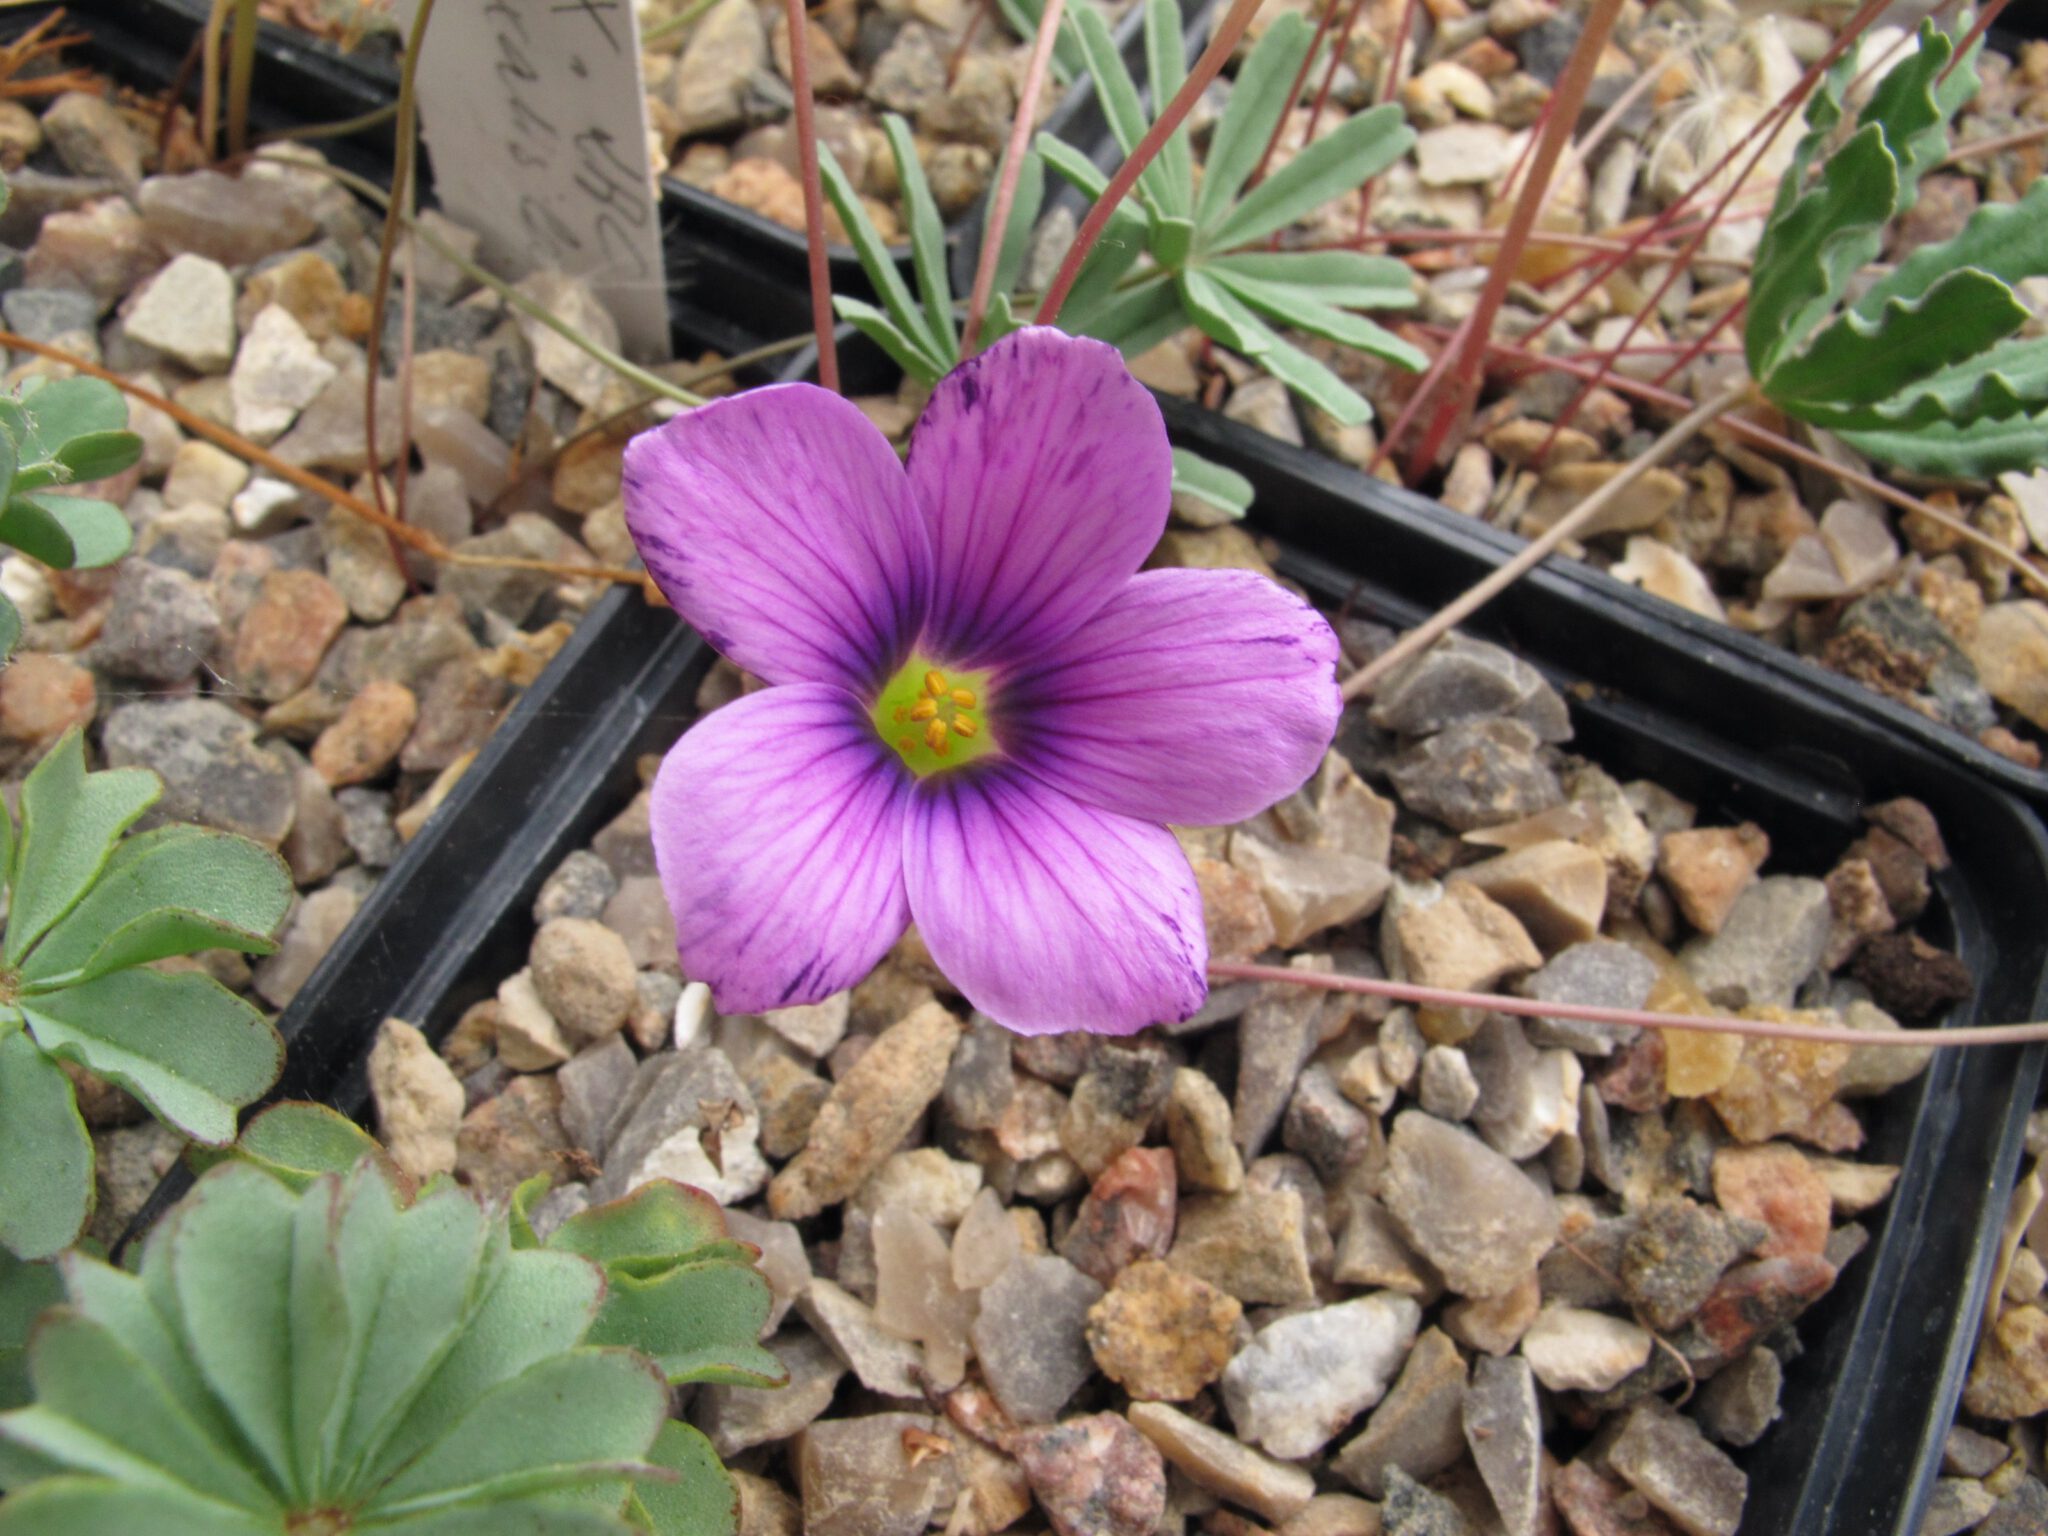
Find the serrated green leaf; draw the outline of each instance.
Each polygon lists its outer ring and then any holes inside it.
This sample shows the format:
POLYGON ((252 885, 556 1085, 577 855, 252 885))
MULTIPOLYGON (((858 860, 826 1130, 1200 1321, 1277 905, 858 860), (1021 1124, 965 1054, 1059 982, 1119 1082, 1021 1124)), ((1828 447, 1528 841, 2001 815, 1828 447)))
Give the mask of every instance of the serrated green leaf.
POLYGON ((1206 241, 1208 249, 1219 252, 1247 245, 1289 226, 1386 169, 1410 149, 1416 137, 1399 106, 1388 103, 1353 116, 1330 133, 1303 148, 1288 163, 1269 175, 1231 210, 1206 241))
POLYGON ((1820 183, 1767 222, 1754 263, 1744 337, 1746 358, 1753 377, 1766 377, 1784 355, 1800 346, 1840 300, 1852 276, 1879 250, 1884 226, 1896 208, 1898 185, 1896 165, 1885 146, 1881 129, 1874 125, 1862 129, 1826 163, 1820 183))
POLYGON ((828 145, 817 145, 824 192, 839 214, 863 269, 883 301, 884 308, 896 327, 930 357, 943 355, 886 244, 882 240, 858 194, 835 160, 828 145))
POLYGON ((20 1005, 37 1043, 46 1051, 74 1061, 134 1092, 161 1119, 201 1141, 221 1146, 235 1137, 237 1111, 259 1098, 277 1078, 283 1065, 283 1042, 261 1012, 205 975, 136 969, 115 972, 79 985, 22 999, 20 1005))
POLYGON ((1766 396, 1790 413, 1811 420, 1810 411, 1881 405, 1904 396, 1927 377, 1984 352, 2025 323, 2030 314, 2001 280, 1981 272, 1966 268, 1939 279, 1919 299, 1894 299, 1873 319, 1850 310, 1818 333, 1802 351, 1781 355, 1781 361, 1759 381, 1766 396))
POLYGON ((948 274, 948 252, 945 231, 907 123, 898 114, 888 113, 881 118, 897 169, 900 193, 908 218, 914 264, 929 330, 948 369, 959 361, 959 338, 952 310, 952 298, 948 274))
POLYGON ((1875 283, 1852 308, 1867 318, 1878 316, 1892 302, 1924 293, 1942 276, 1970 267, 2013 285, 2035 276, 2048 275, 2048 177, 2035 182, 2018 202, 1981 206, 1952 239, 1916 250, 1875 283))
POLYGON ((28 954, 21 969, 29 994, 163 958, 222 947, 263 955, 276 949, 270 936, 286 916, 295 889, 288 870, 277 856, 246 838, 191 826, 171 825, 130 837, 118 848, 91 889, 28 954))
POLYGON ((37 490, 21 491, 17 480, 17 490, 0 509, 0 539, 54 569, 100 568, 120 559, 132 546, 132 530, 121 510, 104 501, 37 490))
POLYGON ((1339 249, 1304 251, 1237 251, 1209 257, 1201 264, 1213 273, 1306 290, 1324 304, 1347 309, 1410 309, 1419 302, 1413 274, 1403 261, 1339 249))
POLYGON ((4 663, 12 654, 19 642, 22 630, 22 624, 19 613, 10 599, 0 593, 0 663, 4 663))
POLYGON ((99 481, 120 473, 136 463, 141 456, 143 445, 139 436, 127 431, 91 433, 68 440, 56 451, 56 461, 68 471, 71 481, 79 483, 99 481))
POLYGON ((936 383, 948 369, 912 337, 906 335, 886 313, 862 301, 841 295, 833 299, 836 314, 879 345, 888 356, 910 376, 928 385, 936 383))
POLYGON ((55 1264, 20 1260, 0 1248, 0 1413, 19 1406, 31 1400, 25 1353, 32 1325, 43 1311, 63 1299, 63 1284, 55 1264))
POLYGON ((68 1078, 21 1030, 0 1034, 0 1169, 0 1243, 22 1259, 45 1258, 69 1246, 84 1226, 93 1198, 93 1151, 68 1078))
POLYGON ((121 835, 162 795, 162 785, 154 774, 138 768, 86 773, 81 735, 75 730, 66 733, 27 777, 20 796, 21 832, 16 878, 6 929, 5 958, 9 967, 19 966, 28 949, 77 903, 110 859, 121 835))
MULTIPOLYGON (((1001 232, 990 231, 985 220, 993 216, 994 198, 987 200, 984 211, 983 241, 999 238, 1001 242, 991 287, 991 307, 998 296, 1007 298, 1017 288, 1044 197, 1045 169, 1043 158, 1034 150, 1029 150, 1021 162, 1007 224, 1001 232)), ((1003 173, 1003 164, 999 160, 995 175, 997 185, 1003 173)), ((996 338, 984 330, 982 341, 984 346, 996 338)))
POLYGON ((1288 93, 1313 43, 1313 28, 1299 12, 1287 11, 1275 16, 1242 65, 1221 117, 1212 132, 1194 217, 1208 247, 1217 245, 1215 233, 1254 170, 1277 125, 1294 104, 1288 93))
MULTIPOLYGON (((1092 5, 1080 4, 1069 12, 1086 57, 1088 70, 1113 135, 1126 156, 1131 154, 1150 126, 1139 93, 1103 16, 1092 5)), ((1140 173, 1135 190, 1150 212, 1171 212, 1177 189, 1169 184, 1157 157, 1140 173)))
POLYGON ((1377 356, 1412 371, 1420 371, 1428 366, 1428 356, 1420 349, 1364 317, 1323 302, 1315 291, 1247 277, 1236 271, 1222 270, 1213 273, 1218 283, 1261 314, 1280 323, 1377 356))
POLYGON ((1236 471, 1177 446, 1173 451, 1173 488, 1175 496, 1192 496, 1230 519, 1240 519, 1246 515, 1254 499, 1254 489, 1250 480, 1236 471))
POLYGON ((641 1358, 623 1350, 579 1349, 550 1356, 477 1398, 428 1449, 380 1489, 366 1511, 374 1518, 464 1504, 485 1504, 613 1475, 629 1479, 647 1468, 643 1459, 666 1417, 668 1393, 658 1374, 641 1358), (534 1433, 538 1425, 548 1426, 544 1437, 534 1433))
POLYGON ((678 1263, 704 1247, 729 1241, 723 1209, 707 1193, 667 1178, 648 1182, 621 1198, 587 1209, 565 1220, 548 1241, 549 1248, 577 1254, 603 1265, 656 1258, 666 1264, 678 1263))
MULTIPOLYGON (((1144 0, 1143 38, 1147 62, 1150 99, 1154 113, 1162 112, 1186 79, 1185 44, 1181 33, 1182 18, 1178 0, 1144 0)), ((1193 210, 1194 182, 1192 154, 1185 126, 1165 139, 1151 167, 1161 172, 1157 183, 1160 213, 1169 217, 1185 219, 1193 210)))
POLYGON ((132 1478, 137 1463, 154 1471, 154 1481, 180 1486, 200 1497, 248 1509, 277 1509, 270 1492, 241 1462, 227 1454, 186 1413, 149 1368, 111 1330, 69 1308, 59 1307, 38 1326, 29 1350, 30 1375, 35 1391, 35 1406, 7 1416, 1 1433, 74 1471, 132 1478))
POLYGON ((785 1366, 757 1343, 773 1300, 765 1279, 750 1265, 722 1260, 678 1266, 647 1278, 615 1272, 609 1276, 610 1289, 587 1337, 589 1343, 627 1346, 654 1358, 671 1383, 707 1382, 755 1386, 778 1386, 788 1379, 785 1366))
POLYGON ((1799 411, 1801 418, 1836 431, 1910 432, 1940 422, 1962 424, 1978 420, 1999 420, 2030 415, 2048 403, 2048 338, 2005 341, 1947 368, 1923 376, 1898 395, 1875 406, 1837 405, 1828 402, 1802 401, 1799 411))
POLYGON ((1893 467, 1932 477, 1970 481, 1988 481, 2000 474, 2037 468, 2043 461, 2043 445, 2048 442, 2048 412, 2038 415, 1980 419, 1964 427, 1947 421, 1907 430, 1841 431, 1841 438, 1868 457, 1893 467))
POLYGON ((1859 128, 1877 124, 1898 166, 1900 182, 1896 211, 1903 212, 1914 206, 1920 174, 1933 163, 1917 164, 1916 151, 1926 153, 1929 133, 1942 145, 1934 160, 1946 152, 1945 114, 1933 95, 1934 83, 1953 57, 1953 42, 1930 20, 1922 22, 1914 51, 1901 59, 1875 86, 1858 117, 1859 128))
POLYGON ((126 1486, 95 1477, 61 1477, 38 1482, 0 1501, 0 1536, 168 1536, 275 1536, 276 1526, 229 1507, 163 1488, 126 1486))
POLYGON ((647 1459, 677 1476, 673 1482, 644 1482, 636 1484, 635 1491, 653 1536, 737 1536, 739 1525, 739 1499, 736 1487, 707 1438, 692 1426, 674 1420, 664 1424, 647 1459))

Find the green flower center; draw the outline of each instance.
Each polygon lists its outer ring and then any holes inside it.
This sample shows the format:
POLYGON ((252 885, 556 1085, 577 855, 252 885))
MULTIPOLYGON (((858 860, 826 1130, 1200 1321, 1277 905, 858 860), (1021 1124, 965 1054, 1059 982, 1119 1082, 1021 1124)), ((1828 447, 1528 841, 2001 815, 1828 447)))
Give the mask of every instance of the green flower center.
POLYGON ((971 763, 998 750, 985 720, 989 672, 943 672, 928 659, 914 654, 883 688, 872 711, 876 730, 918 777, 971 763))

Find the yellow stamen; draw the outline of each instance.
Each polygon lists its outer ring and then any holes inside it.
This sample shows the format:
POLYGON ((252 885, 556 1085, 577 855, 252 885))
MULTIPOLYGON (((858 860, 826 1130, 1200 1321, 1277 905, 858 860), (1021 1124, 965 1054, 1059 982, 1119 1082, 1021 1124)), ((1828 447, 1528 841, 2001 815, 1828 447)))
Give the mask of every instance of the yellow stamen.
POLYGON ((977 699, 974 691, 964 688, 954 688, 951 693, 951 700, 958 707, 964 709, 971 709, 976 707, 977 699))
POLYGON ((943 756, 946 752, 948 745, 947 726, 942 722, 934 718, 926 726, 925 739, 926 745, 935 753, 943 756))
POLYGON ((961 716, 956 718, 951 722, 953 731, 962 737, 970 738, 976 735, 978 728, 976 722, 969 717, 961 716))
POLYGON ((948 691, 946 680, 940 672, 933 670, 927 672, 925 679, 925 688, 934 700, 943 699, 948 691))
POLYGON ((930 698, 921 698, 909 711, 910 720, 919 721, 933 720, 938 714, 938 702, 930 698))

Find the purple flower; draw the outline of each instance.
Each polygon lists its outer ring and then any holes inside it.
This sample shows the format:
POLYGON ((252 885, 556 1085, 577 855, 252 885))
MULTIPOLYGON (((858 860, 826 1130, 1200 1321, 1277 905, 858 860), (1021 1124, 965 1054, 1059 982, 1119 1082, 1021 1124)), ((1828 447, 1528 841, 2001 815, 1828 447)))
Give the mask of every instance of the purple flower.
POLYGON ((1219 824, 1246 818, 1299 786, 1319 764, 1337 724, 1336 637, 1314 610, 1265 577, 1239 570, 1138 570, 1165 527, 1172 456, 1158 408, 1109 346, 1037 327, 1007 337, 942 380, 917 427, 906 466, 855 405, 807 384, 769 387, 705 406, 633 441, 623 471, 627 523, 652 575, 677 611, 738 665, 772 684, 700 720, 666 756, 652 793, 653 840, 686 974, 709 983, 721 1010, 755 1012, 816 1001, 859 982, 914 920, 936 963, 974 1006, 1017 1032, 1128 1032, 1189 1016, 1204 1001, 1207 946, 1198 886, 1169 824, 1219 824))

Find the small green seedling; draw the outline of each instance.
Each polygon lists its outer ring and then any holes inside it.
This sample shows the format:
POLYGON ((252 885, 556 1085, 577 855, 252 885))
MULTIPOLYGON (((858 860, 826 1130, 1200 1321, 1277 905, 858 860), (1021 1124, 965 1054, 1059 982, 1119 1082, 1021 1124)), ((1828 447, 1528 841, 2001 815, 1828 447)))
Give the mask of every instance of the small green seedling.
POLYGON ((292 900, 292 879, 277 856, 245 838, 182 824, 123 836, 163 794, 158 776, 140 768, 87 772, 80 736, 67 734, 28 775, 20 795, 19 825, 0 807, 0 874, 9 894, 0 956, 0 1214, 0 1244, 24 1259, 52 1255, 75 1241, 90 1212, 94 1189, 93 1150, 61 1060, 77 1064, 132 1092, 160 1120, 200 1142, 223 1145, 235 1138, 237 1113, 275 1082, 284 1060, 281 1039, 259 1011, 203 973, 154 970, 152 962, 214 948, 266 954, 292 900))
MULTIPOLYGON (((609 1285, 600 1264, 563 1246, 519 1247, 505 1216, 442 1178, 409 1197, 401 1178, 377 1157, 295 1184, 239 1157, 209 1171, 149 1237, 134 1275, 74 1252, 60 1262, 65 1299, 37 1321, 25 1355, 33 1403, 0 1416, 0 1536, 369 1536, 735 1536, 736 1490, 702 1434, 667 1418, 670 1396, 661 1367, 644 1352, 598 1339, 609 1285)), ((591 1211, 592 1226, 661 1242, 676 1227, 591 1211)), ((327 1111, 296 1115, 298 1136, 327 1111)), ((767 1285, 750 1269, 764 1316, 767 1285)), ((639 1213, 676 1201, 657 1192, 639 1213)))
POLYGON ((1918 249, 1852 298, 1852 286, 1882 250, 1892 220, 1915 206, 1922 177, 1945 161, 1952 118, 1979 86, 1971 55, 1956 59, 1954 41, 1930 19, 1920 28, 1916 51, 1884 78, 1852 121, 1842 103, 1858 61, 1853 49, 1818 89, 1806 115, 1809 128, 1783 178, 1755 260, 1745 330, 1746 360, 1763 393, 1787 415, 1831 431, 1877 461, 1927 475, 1979 480, 2040 464, 2048 412, 2048 339, 2016 336, 2031 316, 2013 286, 2048 272, 2048 181, 2037 182, 2018 203, 1980 208, 1953 238, 1918 249))

